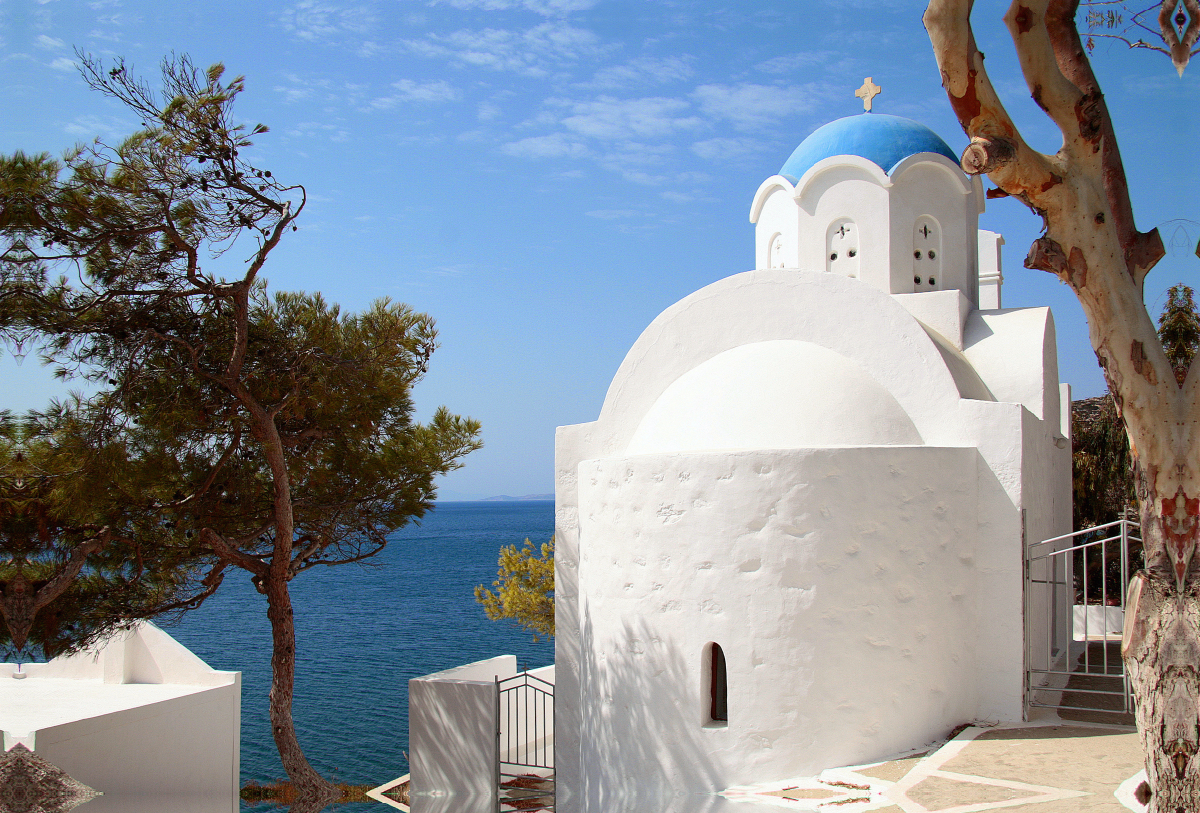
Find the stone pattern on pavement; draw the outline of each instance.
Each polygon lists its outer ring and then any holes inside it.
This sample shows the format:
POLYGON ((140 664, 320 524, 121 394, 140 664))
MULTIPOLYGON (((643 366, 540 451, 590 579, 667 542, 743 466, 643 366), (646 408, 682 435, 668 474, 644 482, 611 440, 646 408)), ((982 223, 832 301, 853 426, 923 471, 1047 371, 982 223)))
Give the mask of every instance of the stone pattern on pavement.
POLYGON ((930 753, 909 755, 880 763, 827 770, 818 776, 727 789, 722 795, 732 801, 767 804, 775 808, 846 813, 979 813, 995 810, 1017 813, 1121 813, 1142 808, 1123 805, 1114 792, 1142 768, 1142 755, 1136 731, 1122 727, 1055 723, 1020 723, 991 728, 971 727, 930 753))

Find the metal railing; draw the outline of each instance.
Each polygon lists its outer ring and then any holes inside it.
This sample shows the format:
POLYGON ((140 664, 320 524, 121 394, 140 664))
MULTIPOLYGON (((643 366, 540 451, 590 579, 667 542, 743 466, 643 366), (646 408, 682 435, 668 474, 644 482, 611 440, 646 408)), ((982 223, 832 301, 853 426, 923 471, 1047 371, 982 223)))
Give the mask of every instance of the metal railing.
POLYGON ((522 672, 512 677, 496 680, 496 811, 553 811, 555 807, 554 756, 554 684, 527 672, 522 672))
POLYGON ((1131 689, 1120 654, 1126 588, 1131 574, 1141 567, 1141 528, 1135 520, 1124 519, 1028 545, 1025 566, 1026 667, 1025 706, 1130 714, 1134 710, 1131 689))

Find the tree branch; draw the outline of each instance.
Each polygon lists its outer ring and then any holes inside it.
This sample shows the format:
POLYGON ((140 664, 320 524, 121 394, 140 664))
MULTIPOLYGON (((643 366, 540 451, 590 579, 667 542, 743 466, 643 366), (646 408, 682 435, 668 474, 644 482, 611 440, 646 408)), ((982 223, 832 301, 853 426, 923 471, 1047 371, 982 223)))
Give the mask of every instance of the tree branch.
POLYGON ((265 577, 269 569, 267 564, 260 560, 248 555, 232 546, 219 534, 209 528, 202 528, 199 533, 200 541, 212 550, 223 559, 254 574, 259 577, 265 577))

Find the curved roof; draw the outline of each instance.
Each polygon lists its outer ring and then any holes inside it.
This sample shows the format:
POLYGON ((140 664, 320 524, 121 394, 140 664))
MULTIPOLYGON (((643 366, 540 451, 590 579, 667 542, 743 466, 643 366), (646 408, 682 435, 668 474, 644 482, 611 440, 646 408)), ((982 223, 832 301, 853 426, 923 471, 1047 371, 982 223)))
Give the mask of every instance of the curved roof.
POLYGON ((865 113, 833 121, 817 129, 800 144, 785 163, 779 173, 794 184, 813 166, 824 159, 839 155, 855 155, 871 161, 887 172, 905 158, 916 153, 927 152, 941 154, 957 164, 959 158, 940 137, 924 125, 910 119, 884 114, 865 113))
POLYGON ((837 446, 922 445, 922 439, 912 420, 893 396, 858 363, 823 346, 800 340, 772 340, 741 345, 723 352, 691 369, 666 388, 642 419, 629 444, 628 454, 665 453, 773 448, 815 448, 837 446))

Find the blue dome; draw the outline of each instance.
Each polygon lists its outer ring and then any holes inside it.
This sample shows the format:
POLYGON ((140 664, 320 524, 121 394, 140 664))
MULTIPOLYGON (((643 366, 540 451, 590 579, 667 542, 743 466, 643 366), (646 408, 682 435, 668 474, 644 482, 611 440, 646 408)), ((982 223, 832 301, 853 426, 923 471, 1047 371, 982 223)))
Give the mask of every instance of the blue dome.
POLYGON ((958 158, 946 143, 930 129, 913 120, 885 114, 865 113, 839 119, 822 126, 805 139, 795 150, 779 172, 794 184, 813 166, 822 160, 836 155, 855 155, 868 159, 887 172, 906 157, 921 152, 932 152, 945 156, 957 165, 958 158))

